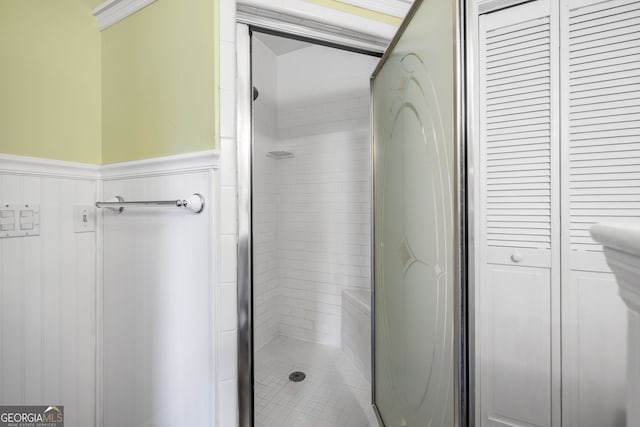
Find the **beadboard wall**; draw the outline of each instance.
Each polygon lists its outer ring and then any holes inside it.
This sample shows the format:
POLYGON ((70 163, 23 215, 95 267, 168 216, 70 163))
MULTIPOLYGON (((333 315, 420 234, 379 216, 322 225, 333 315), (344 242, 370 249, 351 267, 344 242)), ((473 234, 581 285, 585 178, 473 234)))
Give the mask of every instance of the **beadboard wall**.
POLYGON ((96 408, 96 232, 75 233, 73 223, 73 205, 92 205, 96 199, 96 187, 97 167, 54 161, 45 162, 17 156, 0 155, 0 204, 40 204, 41 226, 40 236, 0 238, 0 403, 7 405, 37 404, 44 405, 64 405, 66 425, 72 427, 95 426, 96 408))
POLYGON ((215 361, 212 357, 216 349, 215 300, 217 289, 214 275, 217 271, 214 262, 217 251, 212 237, 215 233, 214 222, 218 208, 216 167, 217 156, 205 154, 202 159, 166 158, 159 164, 144 162, 129 162, 113 167, 104 167, 102 173, 104 199, 118 195, 127 200, 172 200, 200 192, 206 200, 203 213, 195 214, 183 209, 127 208, 121 213, 102 208, 104 261, 103 302, 103 417, 105 426, 142 425, 201 425, 203 421, 214 417, 214 396, 215 361))
MULTIPOLYGON (((39 236, 0 239, 0 403, 5 404, 64 404, 66 425, 73 427, 163 424, 199 424, 204 420, 216 420, 216 379, 235 380, 236 329, 235 302, 235 266, 219 258, 223 248, 235 255, 235 245, 226 243, 221 232, 235 233, 233 196, 223 202, 231 212, 222 222, 220 186, 216 152, 201 153, 98 167, 72 163, 4 155, 0 155, 0 204, 40 204, 41 228, 39 236), (120 195, 127 200, 184 198, 197 191, 205 197, 205 210, 197 215, 181 209, 128 209, 121 214, 92 208, 96 200, 120 195), (85 206, 98 221, 95 231, 74 233, 73 206, 85 206)), ((212 422, 217 425, 231 425, 221 421, 212 422)))

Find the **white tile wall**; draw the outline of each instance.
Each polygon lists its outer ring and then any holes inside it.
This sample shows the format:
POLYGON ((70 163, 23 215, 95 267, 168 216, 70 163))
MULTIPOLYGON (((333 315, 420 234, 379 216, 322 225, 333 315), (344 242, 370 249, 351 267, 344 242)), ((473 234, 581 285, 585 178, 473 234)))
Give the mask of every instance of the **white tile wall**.
MULTIPOLYGON (((221 221, 229 226, 218 231, 220 249, 217 264, 224 271, 217 277, 215 295, 218 302, 216 310, 217 337, 215 378, 216 382, 215 399, 215 425, 222 427, 234 427, 238 425, 237 374, 237 363, 228 363, 228 355, 235 355, 237 351, 237 275, 236 271, 237 259, 237 226, 230 226, 237 224, 237 199, 233 196, 233 202, 226 201, 219 204, 217 214, 221 221)), ((219 86, 220 96, 219 115, 221 131, 219 143, 220 151, 220 191, 237 196, 236 137, 236 5, 236 0, 219 1, 218 27, 221 44, 227 44, 223 61, 221 45, 220 77, 219 86)))
POLYGON ((370 383, 371 380, 371 291, 363 289, 345 289, 342 293, 342 321, 341 325, 342 349, 347 357, 370 383))
POLYGON ((73 223, 73 205, 93 205, 96 195, 96 179, 74 179, 34 174, 3 173, 0 168, 0 203, 39 203, 41 211, 41 232, 39 236, 0 239, 0 403, 4 405, 38 404, 43 405, 64 404, 66 426, 75 427, 95 425, 96 385, 95 379, 96 341, 96 232, 74 234, 73 223))
POLYGON ((336 346, 340 345, 341 293, 344 287, 370 287, 370 187, 369 169, 370 143, 366 128, 349 132, 327 133, 285 140, 281 142, 283 148, 295 153, 295 158, 281 161, 278 212, 278 248, 280 289, 279 332, 284 335, 336 346))
MULTIPOLYGON (((216 298, 217 302, 216 315, 217 330, 216 361, 216 407, 215 411, 216 421, 215 425, 223 427, 233 427, 238 425, 237 386, 237 363, 229 363, 229 355, 237 355, 237 227, 222 230, 218 233, 220 250, 217 261, 220 271, 216 281, 216 298)), ((234 137, 220 139, 220 192, 228 192, 237 196, 236 145, 234 137)), ((234 203, 220 203, 217 212, 221 222, 232 223, 237 223, 237 201, 234 196, 234 203)))
POLYGON ((370 125, 369 119, 370 97, 368 90, 352 90, 340 95, 326 96, 293 103, 281 104, 278 117, 278 138, 283 142, 287 139, 312 135, 368 129, 370 125))
MULTIPOLYGON (((336 346, 340 345, 341 291, 346 287, 370 287, 369 269, 370 209, 369 77, 377 59, 318 46, 313 46, 278 56, 276 65, 256 36, 254 40, 254 77, 261 94, 255 105, 256 151, 254 222, 257 252, 256 317, 262 320, 277 309, 277 334, 336 346), (294 152, 295 158, 266 161, 260 149, 272 146, 270 136, 266 139, 262 134, 272 132, 274 122, 277 130, 276 149, 294 152), (276 73, 276 107, 271 106, 271 92, 261 101, 265 81, 271 81, 276 73), (275 302, 264 298, 260 286, 268 276, 269 292, 277 288, 278 297, 275 302), (272 174, 277 173, 276 190, 274 194, 272 174), (276 231, 277 254, 272 240, 276 231), (268 264, 269 275, 263 275, 268 264), (275 277, 272 267, 278 267, 275 277)), ((272 329, 266 335, 263 320, 256 329, 257 346, 262 345, 274 336, 272 329)))
POLYGON ((278 60, 278 135, 281 149, 294 152, 295 158, 282 161, 279 174, 278 229, 278 249, 280 285, 279 330, 282 335, 338 346, 341 340, 341 293, 343 288, 352 287, 370 288, 370 154, 369 121, 369 77, 377 62, 376 58, 318 46, 313 46, 280 56, 278 60))

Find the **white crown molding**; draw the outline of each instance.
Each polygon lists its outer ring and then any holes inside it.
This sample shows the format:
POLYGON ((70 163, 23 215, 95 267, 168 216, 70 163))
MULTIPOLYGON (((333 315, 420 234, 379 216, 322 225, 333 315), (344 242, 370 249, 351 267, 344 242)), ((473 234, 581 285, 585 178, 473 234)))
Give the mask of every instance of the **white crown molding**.
POLYGON ((254 26, 259 28, 271 30, 344 46, 371 52, 383 53, 389 41, 385 39, 374 37, 348 30, 344 30, 334 26, 329 26, 319 22, 280 13, 273 17, 273 12, 246 6, 238 5, 237 18, 238 22, 254 26))
POLYGON ((266 19, 272 22, 279 23, 280 27, 270 29, 287 32, 288 28, 282 28, 282 25, 294 24, 299 28, 307 28, 315 32, 322 32, 336 35, 346 38, 363 41, 374 42, 385 46, 393 37, 398 27, 394 25, 355 15, 301 0, 238 0, 238 21, 254 25, 259 25, 263 22, 254 22, 252 18, 266 19))
POLYGON ((0 153, 0 173, 43 176, 89 180, 94 180, 98 178, 100 169, 99 165, 47 159, 32 157, 3 154, 0 153))
POLYGON ((107 0, 93 10, 93 14, 96 18, 98 26, 101 31, 152 3, 156 0, 107 0))
POLYGON ((413 2, 412 0, 337 0, 338 2, 347 4, 382 13, 400 18, 404 18, 405 17, 413 2))
POLYGON ((100 169, 100 178, 105 181, 172 174, 187 173, 217 169, 219 166, 219 152, 215 150, 209 150, 198 152, 154 158, 142 160, 122 162, 104 165, 100 169))

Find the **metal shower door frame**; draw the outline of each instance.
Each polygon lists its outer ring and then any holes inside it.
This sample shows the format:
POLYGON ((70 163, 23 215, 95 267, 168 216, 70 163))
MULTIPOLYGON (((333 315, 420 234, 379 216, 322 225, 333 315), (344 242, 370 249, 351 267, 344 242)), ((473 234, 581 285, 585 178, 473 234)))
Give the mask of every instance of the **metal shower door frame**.
POLYGON ((252 224, 253 142, 252 75, 251 64, 252 52, 251 39, 253 31, 296 39, 307 42, 357 53, 381 57, 383 52, 374 51, 375 47, 350 46, 324 39, 319 33, 316 39, 313 29, 298 33, 289 28, 290 32, 279 31, 271 27, 253 24, 244 18, 236 23, 236 73, 237 154, 238 230, 237 257, 237 293, 238 339, 237 355, 238 377, 238 426, 243 427, 254 427, 254 360, 253 325, 253 270, 252 224))
POLYGON ((238 422, 240 427, 252 427, 254 418, 254 396, 253 392, 254 378, 253 343, 253 313, 252 304, 253 298, 252 263, 253 252, 252 245, 252 188, 253 172, 252 168, 253 146, 251 57, 251 39, 249 25, 238 23, 236 27, 236 53, 237 76, 236 80, 237 124, 237 192, 238 214, 237 273, 237 292, 238 344, 237 350, 238 402, 238 422))

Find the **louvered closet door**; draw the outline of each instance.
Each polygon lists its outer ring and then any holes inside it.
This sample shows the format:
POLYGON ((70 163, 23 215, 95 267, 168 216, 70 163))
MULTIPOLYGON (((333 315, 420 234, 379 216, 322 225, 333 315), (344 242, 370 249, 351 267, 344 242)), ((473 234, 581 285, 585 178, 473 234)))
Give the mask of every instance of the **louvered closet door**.
POLYGON ((557 166, 556 96, 557 90, 557 58, 552 47, 558 44, 548 1, 536 1, 480 16, 480 61, 481 73, 480 96, 481 218, 482 272, 480 280, 481 380, 481 425, 486 426, 559 426, 559 335, 558 318, 559 293, 557 260, 557 191, 553 187, 557 166))
POLYGON ((563 0, 561 14, 562 78, 562 99, 563 121, 562 136, 563 204, 563 356, 564 426, 609 427, 625 425, 626 308, 618 293, 615 280, 604 260, 600 246, 590 238, 589 229, 595 222, 640 221, 640 1, 587 1, 563 0))

